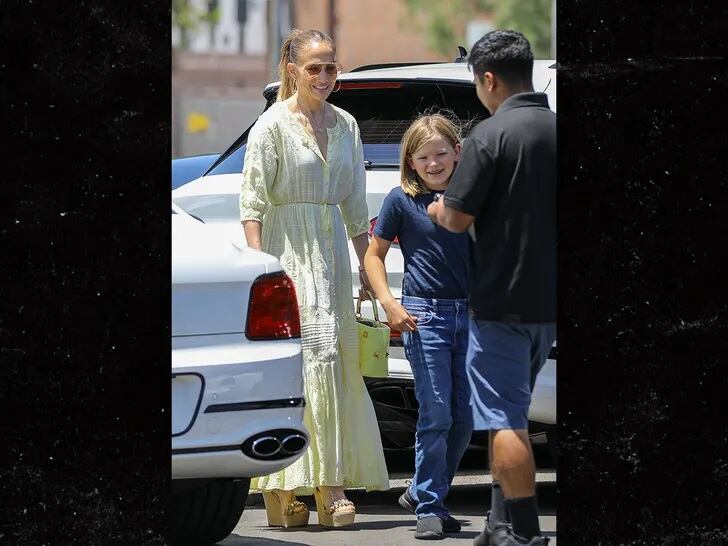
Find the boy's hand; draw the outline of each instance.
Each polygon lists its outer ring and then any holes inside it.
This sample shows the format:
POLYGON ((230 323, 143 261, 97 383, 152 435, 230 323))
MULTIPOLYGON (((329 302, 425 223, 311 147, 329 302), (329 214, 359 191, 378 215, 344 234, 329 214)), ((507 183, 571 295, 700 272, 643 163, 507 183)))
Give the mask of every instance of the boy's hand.
POLYGON ((403 306, 395 300, 384 308, 387 316, 387 321, 390 327, 395 330, 400 332, 413 331, 417 331, 416 318, 409 314, 403 306))

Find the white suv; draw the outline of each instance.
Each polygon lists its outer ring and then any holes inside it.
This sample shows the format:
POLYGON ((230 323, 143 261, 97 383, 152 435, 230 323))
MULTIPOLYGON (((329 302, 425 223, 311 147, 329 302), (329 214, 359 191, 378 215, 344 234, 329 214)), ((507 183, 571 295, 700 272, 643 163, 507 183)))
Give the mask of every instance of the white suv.
MULTIPOLYGON (((434 107, 449 109, 462 122, 463 136, 477 123, 490 115, 476 97, 472 74, 464 61, 449 63, 392 65, 370 65, 340 75, 341 89, 330 95, 328 101, 346 110, 357 119, 362 137, 367 171, 367 199, 370 221, 373 227, 384 199, 389 191, 400 184, 399 153, 401 137, 416 115, 434 107)), ((243 230, 239 222, 238 199, 242 178, 241 174, 248 129, 220 157, 203 176, 173 191, 173 201, 190 213, 202 218, 225 236, 244 244, 243 230)), ((367 384, 374 404, 385 449, 411 448, 414 444, 414 434, 418 407, 414 394, 411 369, 405 357, 400 338, 393 332, 390 350, 389 377, 384 379, 367 378, 367 384)), ((552 432, 556 421, 556 366, 555 349, 538 377, 529 414, 533 432, 552 432)), ((538 60, 534 64, 533 83, 535 91, 546 91, 551 109, 556 107, 556 77, 555 62, 538 60)), ((403 274, 403 257, 395 241, 386 258, 386 267, 391 290, 395 297, 400 297, 403 274)), ((352 279, 356 299, 359 286, 356 255, 350 244, 352 279)), ((269 107, 275 100, 278 83, 270 83, 263 92, 269 107)), ((473 437, 474 444, 483 445, 486 439, 476 433, 473 437)), ((371 305, 366 301, 362 307, 371 317, 371 305)))
POLYGON ((237 524, 244 509, 251 477, 269 474, 287 466, 303 454, 309 440, 303 421, 304 406, 299 314, 294 287, 275 257, 243 246, 235 246, 199 221, 173 205, 172 222, 172 544, 212 544, 226 537, 237 524))

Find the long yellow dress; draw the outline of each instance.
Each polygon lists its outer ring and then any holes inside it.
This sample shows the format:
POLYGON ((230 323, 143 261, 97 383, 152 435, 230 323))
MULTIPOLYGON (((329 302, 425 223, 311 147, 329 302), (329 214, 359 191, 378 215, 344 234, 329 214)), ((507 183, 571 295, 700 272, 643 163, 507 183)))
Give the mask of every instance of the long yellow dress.
POLYGON ((328 148, 325 160, 315 140, 282 102, 277 102, 261 115, 249 134, 244 163, 240 207, 241 220, 262 220, 262 249, 280 259, 281 265, 294 282, 300 307, 305 406, 304 423, 310 434, 310 446, 302 457, 282 471, 253 480, 250 488, 258 490, 295 489, 297 494, 311 494, 314 486, 326 485, 385 490, 389 488, 388 475, 374 410, 358 366, 358 337, 353 305, 348 239, 367 231, 368 225, 362 145, 356 120, 347 112, 334 106, 337 122, 328 132, 328 148))

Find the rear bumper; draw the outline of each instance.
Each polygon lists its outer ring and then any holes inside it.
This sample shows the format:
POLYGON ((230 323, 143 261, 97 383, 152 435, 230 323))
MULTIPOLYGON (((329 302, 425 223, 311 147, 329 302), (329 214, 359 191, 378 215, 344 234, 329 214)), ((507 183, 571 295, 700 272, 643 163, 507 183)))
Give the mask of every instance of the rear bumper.
POLYGON ((303 409, 298 410, 255 410, 259 414, 251 416, 249 412, 238 412, 228 417, 239 425, 239 439, 231 444, 209 442, 195 447, 188 447, 179 439, 173 439, 172 458, 172 479, 205 478, 234 478, 259 476, 273 473, 286 467, 302 455, 302 451, 290 457, 273 460, 262 460, 250 457, 243 452, 243 445, 246 439, 276 430, 284 429, 298 432, 308 440, 308 433, 302 423, 303 409))
POLYGON ((184 396, 173 396, 172 478, 227 478, 260 476, 282 469, 298 458, 303 451, 289 457, 275 460, 261 460, 244 454, 242 448, 246 440, 262 433, 283 429, 297 432, 308 440, 308 433, 303 424, 304 409, 302 367, 300 343, 291 341, 276 341, 251 343, 241 338, 243 334, 173 338, 172 363, 172 376, 179 378, 201 377, 201 386, 197 392, 190 387, 184 396))
POLYGON ((556 360, 552 359, 548 359, 539 373, 537 380, 532 393, 532 399, 528 414, 529 420, 534 422, 548 425, 552 425, 556 424, 556 360))

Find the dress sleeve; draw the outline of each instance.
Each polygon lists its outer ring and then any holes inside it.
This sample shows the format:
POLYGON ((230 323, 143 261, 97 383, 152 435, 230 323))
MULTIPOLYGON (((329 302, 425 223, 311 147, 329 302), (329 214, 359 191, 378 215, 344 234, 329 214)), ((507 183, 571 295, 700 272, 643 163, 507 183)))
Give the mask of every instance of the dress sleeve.
POLYGON ((353 179, 352 192, 341 203, 341 209, 347 235, 350 239, 362 233, 368 231, 369 225, 368 212, 366 200, 366 173, 364 165, 363 148, 358 125, 354 120, 353 127, 354 148, 353 169, 353 179))
POLYGON ((278 154, 270 129, 259 129, 254 126, 249 135, 242 174, 243 178, 239 205, 241 222, 248 220, 261 221, 269 205, 267 188, 275 181, 278 165, 278 154))

